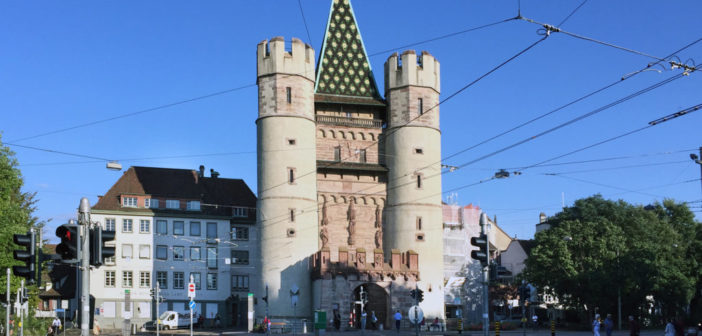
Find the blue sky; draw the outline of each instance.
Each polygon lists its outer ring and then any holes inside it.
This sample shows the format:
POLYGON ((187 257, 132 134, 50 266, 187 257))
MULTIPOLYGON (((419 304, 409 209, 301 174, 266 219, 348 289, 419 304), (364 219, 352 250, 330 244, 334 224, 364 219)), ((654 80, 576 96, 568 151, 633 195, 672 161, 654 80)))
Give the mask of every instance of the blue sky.
MULTIPOLYGON (((256 135, 257 99, 255 55, 257 42, 276 36, 298 37, 320 51, 330 1, 300 0, 310 34, 309 38, 297 0, 263 1, 4 1, 0 6, 0 129, 4 142, 90 156, 101 159, 79 158, 14 146, 25 181, 25 191, 38 192, 37 216, 50 222, 48 231, 74 217, 81 196, 88 197, 93 205, 122 174, 106 170, 104 159, 119 160, 125 168, 131 165, 195 169, 201 164, 219 171, 223 177, 242 178, 256 191, 256 135), (33 136, 132 113, 134 115, 39 137, 33 136), (207 98, 141 113, 148 109, 230 90, 207 98)), ((548 163, 564 164, 524 169, 506 179, 489 179, 500 168, 511 172, 646 126, 648 122, 700 103, 701 71, 694 72, 610 108, 519 145, 508 147, 683 72, 665 67, 656 66, 636 74, 610 88, 512 132, 444 161, 445 165, 466 166, 443 176, 443 190, 456 189, 458 204, 478 204, 510 234, 522 238, 532 238, 539 211, 551 215, 576 199, 595 194, 645 205, 666 198, 689 202, 700 212, 700 167, 688 158, 702 146, 702 112, 696 112, 548 163)), ((699 19, 702 2, 683 0, 671 5, 657 1, 588 1, 560 27, 563 31, 630 49, 626 51, 558 32, 441 105, 442 157, 454 154, 610 84, 701 38, 699 19)), ((356 1, 351 1, 381 92, 383 64, 393 49, 517 16, 518 1, 356 1)), ((410 47, 431 52, 441 63, 442 98, 446 98, 543 37, 537 24, 514 20, 410 47)), ((521 15, 538 22, 559 25, 583 0, 521 1, 521 15)), ((673 60, 690 65, 702 62, 702 41, 680 52, 673 60)))

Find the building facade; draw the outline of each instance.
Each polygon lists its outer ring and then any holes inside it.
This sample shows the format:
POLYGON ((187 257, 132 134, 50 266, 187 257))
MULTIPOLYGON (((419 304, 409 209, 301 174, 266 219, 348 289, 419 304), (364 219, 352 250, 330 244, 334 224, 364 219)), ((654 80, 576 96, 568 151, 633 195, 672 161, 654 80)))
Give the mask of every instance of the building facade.
POLYGON ((420 305, 426 316, 444 318, 443 240, 441 197, 439 106, 440 78, 439 63, 427 52, 407 51, 390 55, 385 64, 385 98, 378 90, 350 0, 333 0, 323 44, 316 66, 314 49, 294 37, 289 44, 281 36, 261 42, 257 49, 259 112, 257 121, 258 147, 258 209, 257 222, 261 235, 261 288, 268 286, 268 304, 259 300, 255 315, 294 320, 312 317, 313 310, 326 310, 329 317, 339 316, 343 324, 358 322, 362 307, 387 325, 396 309, 405 314, 414 303, 408 291, 418 288, 424 291, 424 300, 420 305), (368 293, 366 302, 361 293, 368 293))
POLYGON ((157 304, 151 294, 157 283, 164 301, 157 305, 160 312, 168 310, 189 313, 187 287, 191 277, 196 286, 196 306, 193 314, 202 315, 209 324, 218 316, 225 326, 246 326, 247 295, 252 289, 251 284, 258 283, 251 259, 257 258, 257 232, 255 224, 255 196, 242 180, 221 178, 211 169, 211 177, 205 177, 204 166, 199 171, 180 169, 141 167, 130 167, 93 207, 91 219, 107 230, 114 230, 116 239, 111 243, 115 248, 115 255, 102 266, 91 271, 90 293, 95 299, 95 318, 103 328, 121 328, 125 320, 140 326, 145 322, 155 319, 157 304))

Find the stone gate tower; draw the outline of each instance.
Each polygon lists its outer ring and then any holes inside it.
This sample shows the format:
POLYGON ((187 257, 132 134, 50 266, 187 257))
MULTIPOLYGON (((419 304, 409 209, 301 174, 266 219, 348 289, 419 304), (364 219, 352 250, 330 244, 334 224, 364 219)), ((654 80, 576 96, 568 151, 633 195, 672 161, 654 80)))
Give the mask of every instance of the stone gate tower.
MULTIPOLYGON (((425 51, 418 55, 413 51, 390 55, 385 66, 385 99, 380 95, 350 0, 333 0, 315 73, 313 49, 294 37, 289 48, 281 37, 259 43, 257 54, 259 98, 258 139, 258 224, 261 234, 261 283, 251 288, 261 288, 256 297, 264 296, 263 287, 269 286, 269 316, 273 318, 298 319, 311 318, 313 309, 327 310, 328 318, 338 317, 345 326, 358 322, 362 309, 374 312, 380 321, 389 326, 395 309, 405 312, 414 303, 408 292, 417 286, 424 291, 425 301, 420 305, 428 318, 444 318, 439 109, 439 63, 425 51)), ((262 318, 265 313, 265 302, 258 300, 255 316, 262 318)))
MULTIPOLYGON (((286 51, 284 38, 278 37, 259 43, 257 51, 257 68, 259 100, 259 115, 257 122, 258 197, 257 220, 261 235, 261 258, 259 266, 263 283, 255 286, 262 289, 269 285, 270 315, 275 316, 292 317, 294 313, 291 307, 291 290, 298 288, 310 288, 311 282, 306 259, 317 250, 317 194, 315 176, 316 165, 314 105, 314 50, 299 40, 293 39, 291 52, 286 51)), ((295 309, 306 313, 311 310, 310 300, 299 300, 295 309)))

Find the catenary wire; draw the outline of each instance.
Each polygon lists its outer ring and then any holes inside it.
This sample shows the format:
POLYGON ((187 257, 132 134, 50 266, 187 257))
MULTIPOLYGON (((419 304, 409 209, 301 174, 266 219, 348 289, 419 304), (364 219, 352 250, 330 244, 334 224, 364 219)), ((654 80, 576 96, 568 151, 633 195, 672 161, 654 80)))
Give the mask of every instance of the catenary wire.
POLYGON ((584 0, 567 16, 558 24, 558 27, 562 26, 565 22, 569 19, 582 7, 586 4, 588 0, 584 0))
POLYGON ((308 38, 308 42, 309 40, 311 44, 312 42, 312 40, 307 23, 304 13, 303 8, 301 2, 301 0, 298 0, 298 3, 301 15, 304 25, 308 38))
MULTIPOLYGON (((94 121, 38 134, 22 138, 10 140, 13 142, 18 142, 54 134, 76 129, 90 126, 110 121, 159 110, 217 96, 248 88, 257 86, 257 83, 252 83, 247 85, 208 94, 175 102, 161 105, 154 107, 128 113, 118 115, 108 118, 94 121)), ((508 19, 502 20, 489 24, 449 34, 423 41, 413 43, 407 46, 413 46, 441 39, 468 32, 477 30, 512 20, 517 18, 508 19)), ((369 57, 378 55, 384 52, 380 52, 369 55, 369 57)), ((296 74, 289 74, 285 77, 300 75, 301 73, 296 74)), ((405 47, 398 47, 396 48, 390 49, 390 51, 403 48, 405 47)))

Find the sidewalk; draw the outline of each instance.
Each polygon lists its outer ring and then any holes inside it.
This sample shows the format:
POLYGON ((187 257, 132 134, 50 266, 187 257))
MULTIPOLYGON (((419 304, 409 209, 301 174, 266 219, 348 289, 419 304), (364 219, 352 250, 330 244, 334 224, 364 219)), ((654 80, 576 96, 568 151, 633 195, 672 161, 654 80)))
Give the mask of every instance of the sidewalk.
MULTIPOLYGON (((359 330, 341 331, 325 331, 323 335, 328 336, 415 336, 415 329, 402 329, 399 333, 394 330, 366 330, 364 333, 359 330)), ((245 331, 226 329, 213 329, 211 330, 194 330, 193 335, 207 336, 234 335, 241 335, 264 336, 267 334, 259 333, 254 333, 250 334, 245 331)), ((527 329, 525 333, 521 330, 500 331, 500 335, 509 336, 552 336, 549 328, 535 331, 527 329)), ((429 332, 421 330, 420 335, 435 336, 441 335, 482 336, 482 331, 464 331, 460 334, 454 330, 441 332, 435 331, 429 332)), ((592 336, 592 331, 570 331, 556 330, 556 336, 592 336)), ((181 329, 170 331, 161 331, 160 335, 189 335, 189 329, 181 329)), ((652 329, 654 330, 642 330, 641 336, 659 336, 663 334, 663 330, 652 329)), ((281 334, 272 332, 271 336, 300 336, 307 335, 312 336, 316 334, 312 331, 305 334, 298 332, 294 334, 292 333, 281 334)), ((121 331, 117 330, 104 330, 100 335, 111 336, 121 336, 121 331)), ((629 336, 628 330, 613 331, 613 336, 629 336)), ((80 335, 79 330, 69 330, 66 336, 80 335)), ((136 335, 155 335, 155 331, 139 332, 136 335)), ((496 336, 495 331, 490 331, 489 336, 496 336)), ((605 335, 603 331, 600 335, 605 335)))

